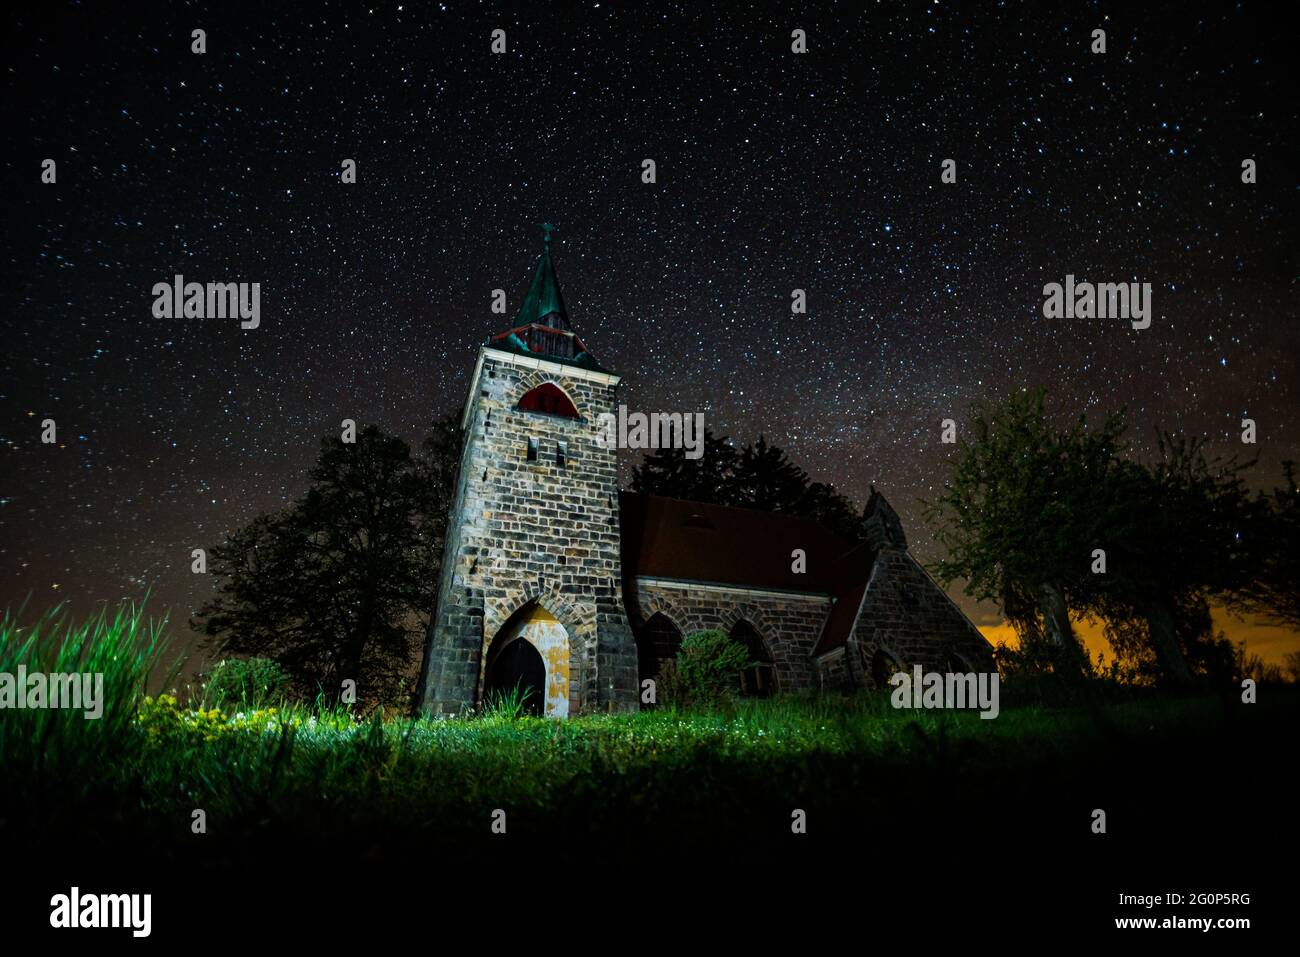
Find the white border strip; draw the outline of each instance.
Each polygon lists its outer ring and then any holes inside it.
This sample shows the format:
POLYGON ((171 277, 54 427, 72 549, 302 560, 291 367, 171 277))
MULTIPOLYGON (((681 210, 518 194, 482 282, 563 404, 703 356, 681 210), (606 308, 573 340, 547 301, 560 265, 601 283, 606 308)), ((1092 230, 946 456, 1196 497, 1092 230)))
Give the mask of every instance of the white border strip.
POLYGON ((561 375, 577 379, 584 379, 610 385, 618 385, 623 377, 614 373, 595 371, 578 366, 550 361, 540 358, 529 357, 483 345, 481 354, 488 353, 502 361, 519 366, 557 375, 561 375))

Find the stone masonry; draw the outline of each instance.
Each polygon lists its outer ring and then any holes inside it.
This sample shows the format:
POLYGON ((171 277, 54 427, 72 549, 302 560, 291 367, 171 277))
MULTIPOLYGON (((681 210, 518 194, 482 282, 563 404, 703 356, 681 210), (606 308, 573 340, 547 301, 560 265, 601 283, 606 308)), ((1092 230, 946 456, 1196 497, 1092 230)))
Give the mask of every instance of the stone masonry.
POLYGON ((771 656, 777 692, 782 693, 809 691, 818 688, 818 676, 811 654, 823 629, 831 604, 830 595, 767 592, 704 586, 669 585, 639 581, 637 587, 640 624, 658 613, 668 618, 683 635, 706 629, 718 629, 728 633, 742 619, 748 622, 759 635, 771 656))
POLYGON ((873 667, 878 651, 893 670, 909 670, 918 663, 927 671, 985 671, 993 668, 989 643, 953 602, 904 548, 887 544, 878 551, 863 601, 842 656, 831 655, 818 662, 823 688, 878 687, 873 667))
POLYGON ((682 635, 709 628, 736 635, 741 621, 751 626, 771 661, 770 673, 777 692, 849 691, 879 687, 890 673, 919 664, 927 670, 991 670, 990 644, 909 553, 899 516, 874 489, 863 516, 862 542, 852 542, 808 519, 630 493, 620 502, 615 448, 606 444, 602 416, 615 414, 620 376, 599 366, 573 330, 553 269, 547 225, 545 247, 512 328, 491 338, 480 348, 462 421, 464 445, 419 687, 421 709, 436 714, 459 714, 483 705, 486 690, 543 689, 544 713, 556 716, 639 708, 638 634, 646 644, 647 661, 660 661, 664 630, 646 624, 660 614, 682 635), (794 574, 791 546, 806 551, 816 575, 794 574))
POLYGON ((570 713, 626 709, 637 705, 635 640, 622 605, 617 482, 615 449, 601 447, 597 415, 614 410, 618 376, 483 348, 464 420, 465 443, 425 668, 422 707, 435 713, 457 713, 475 706, 481 698, 484 662, 492 639, 512 615, 531 602, 539 603, 565 627, 570 639, 570 713), (580 415, 574 419, 516 408, 522 396, 547 381, 567 394, 580 415), (563 466, 556 461, 560 443, 564 443, 563 466), (529 461, 529 440, 535 442, 533 460, 529 461))

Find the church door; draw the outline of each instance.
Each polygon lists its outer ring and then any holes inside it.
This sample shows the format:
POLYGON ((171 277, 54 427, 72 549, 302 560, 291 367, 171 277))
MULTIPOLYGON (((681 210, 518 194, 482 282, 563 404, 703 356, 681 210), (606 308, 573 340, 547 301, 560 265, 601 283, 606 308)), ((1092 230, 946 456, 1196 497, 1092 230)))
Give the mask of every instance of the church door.
POLYGON ((496 656, 488 668, 485 685, 485 701, 489 704, 503 695, 518 694, 523 700, 523 713, 540 716, 543 712, 544 694, 546 680, 545 667, 541 655, 527 639, 514 638, 496 656))
POLYGON ((570 704, 570 646, 567 631, 546 609, 535 602, 529 602, 515 612, 499 630, 488 651, 483 674, 484 703, 503 690, 509 691, 518 686, 532 691, 526 701, 526 713, 558 718, 568 717, 570 704))

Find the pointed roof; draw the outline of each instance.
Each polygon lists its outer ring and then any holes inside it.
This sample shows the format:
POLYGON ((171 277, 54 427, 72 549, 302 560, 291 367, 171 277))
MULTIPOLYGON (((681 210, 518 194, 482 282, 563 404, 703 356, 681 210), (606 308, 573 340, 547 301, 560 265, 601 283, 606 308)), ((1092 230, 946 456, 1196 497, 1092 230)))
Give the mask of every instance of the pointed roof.
POLYGON ((559 286, 551 256, 551 235, 557 228, 546 222, 543 226, 544 248, 536 267, 532 281, 515 318, 512 328, 489 338, 487 344, 493 348, 575 365, 598 371, 606 372, 586 350, 585 346, 573 331, 559 286))
POLYGON ((557 280, 551 255, 551 234, 556 228, 547 222, 543 225, 544 237, 544 248, 536 267, 532 281, 515 320, 515 327, 539 323, 555 328, 567 330, 571 329, 562 295, 557 280))

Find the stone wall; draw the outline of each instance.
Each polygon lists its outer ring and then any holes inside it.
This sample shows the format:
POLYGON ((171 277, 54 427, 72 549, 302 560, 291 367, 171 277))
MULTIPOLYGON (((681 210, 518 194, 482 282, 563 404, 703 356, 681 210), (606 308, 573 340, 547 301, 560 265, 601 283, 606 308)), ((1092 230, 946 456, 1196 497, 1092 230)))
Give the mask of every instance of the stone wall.
POLYGON ((755 628, 771 657, 778 692, 872 688, 872 657, 881 649, 901 665, 948 671, 949 660, 964 662, 963 670, 992 668, 991 649, 978 631, 906 551, 900 527, 882 496, 874 496, 868 528, 878 549, 858 619, 846 644, 814 660, 812 654, 831 610, 831 596, 640 579, 626 591, 631 605, 625 610, 620 553, 616 451, 602 446, 598 415, 615 410, 617 377, 484 348, 468 405, 458 487, 446 541, 436 611, 430 624, 421 688, 421 707, 436 713, 458 713, 477 706, 481 698, 487 654, 494 638, 527 604, 538 603, 561 625, 568 639, 568 714, 638 708, 637 656, 629 610, 639 626, 661 612, 684 634, 712 627, 728 632, 742 618, 755 628), (515 408, 524 394, 547 381, 564 391, 579 412, 577 420, 515 408), (564 443, 564 464, 557 463, 558 443, 564 443), (529 440, 535 440, 535 459, 529 460, 529 440))
POLYGON ((482 663, 493 638, 512 615, 528 602, 538 602, 563 625, 570 639, 570 713, 636 707, 636 647, 621 599, 616 450, 601 447, 597 415, 614 410, 617 377, 593 375, 548 363, 522 362, 508 354, 484 348, 466 419, 465 443, 424 670, 423 708, 438 713, 456 713, 477 705, 483 682, 482 663), (572 419, 514 408, 526 392, 549 381, 569 395, 581 418, 572 419), (565 443, 564 466, 557 464, 557 443, 565 443), (536 440, 536 460, 528 461, 529 439, 536 440))
POLYGON ((866 685, 859 680, 860 669, 853 669, 853 660, 854 646, 850 644, 831 650, 818 658, 817 663, 819 686, 822 691, 846 694, 866 685))
POLYGON ((642 625, 657 613, 665 615, 685 635, 698 630, 717 629, 727 632, 741 619, 747 620, 759 634, 772 658, 777 692, 784 693, 814 690, 818 685, 816 669, 811 655, 824 625, 831 606, 830 596, 757 591, 692 584, 661 584, 640 579, 636 582, 637 626, 642 625))
POLYGON ((877 651, 884 651, 906 670, 919 663, 925 670, 948 671, 950 662, 963 671, 993 670, 991 647, 975 626, 905 549, 884 545, 878 552, 858 618, 848 643, 844 662, 819 662, 822 686, 837 688, 847 674, 856 687, 873 687, 872 662, 877 651))

